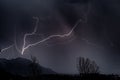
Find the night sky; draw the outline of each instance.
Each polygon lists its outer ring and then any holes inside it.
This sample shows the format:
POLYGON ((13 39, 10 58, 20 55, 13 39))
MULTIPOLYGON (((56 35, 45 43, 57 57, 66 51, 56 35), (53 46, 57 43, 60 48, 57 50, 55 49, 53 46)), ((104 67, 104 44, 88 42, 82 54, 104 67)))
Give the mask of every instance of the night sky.
POLYGON ((9 48, 8 49, 1 52, 0 54, 0 58, 5 58, 9 59, 13 58, 22 57, 30 59, 30 55, 36 56, 40 65, 50 68, 55 71, 59 73, 74 74, 78 73, 76 65, 77 63, 77 58, 81 56, 86 57, 96 62, 100 68, 101 73, 115 73, 120 74, 120 26, 120 9, 119 11, 120 5, 120 1, 118 0, 0 0, 0 48, 1 50, 7 48, 9 48), (33 44, 46 38, 52 35, 62 35, 67 33, 71 31, 76 23, 77 21, 81 20, 81 22, 75 28, 70 36, 61 38, 59 37, 54 37, 46 41, 29 48, 25 50, 23 56, 21 53, 22 48, 24 41, 24 37, 26 33, 32 33, 35 29, 37 20, 33 18, 35 17, 39 18, 39 22, 37 25, 38 25, 37 30, 34 35, 31 35, 26 38, 26 46, 30 44, 33 44))

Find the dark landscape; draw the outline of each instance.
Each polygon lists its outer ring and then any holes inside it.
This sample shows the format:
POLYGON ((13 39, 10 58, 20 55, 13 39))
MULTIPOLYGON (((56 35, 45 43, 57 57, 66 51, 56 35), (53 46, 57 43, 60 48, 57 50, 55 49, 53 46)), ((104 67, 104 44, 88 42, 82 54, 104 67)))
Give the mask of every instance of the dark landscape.
POLYGON ((50 69, 44 68, 42 67, 38 64, 32 61, 22 58, 18 58, 16 59, 8 60, 4 59, 0 59, 0 75, 1 79, 6 80, 120 80, 120 79, 119 75, 112 74, 108 75, 104 74, 94 73, 90 72, 92 73, 85 72, 87 73, 82 73, 74 75, 62 74, 57 73, 53 71, 50 69))
POLYGON ((0 0, 0 80, 120 80, 120 0, 0 0))

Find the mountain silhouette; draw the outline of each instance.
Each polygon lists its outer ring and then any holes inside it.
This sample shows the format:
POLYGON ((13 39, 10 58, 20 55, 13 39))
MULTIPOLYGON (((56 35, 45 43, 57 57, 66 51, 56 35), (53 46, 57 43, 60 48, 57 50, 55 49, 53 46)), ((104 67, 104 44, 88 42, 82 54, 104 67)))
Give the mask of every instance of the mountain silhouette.
MULTIPOLYGON (((23 58, 18 58, 9 60, 5 59, 0 59, 0 71, 4 71, 13 75, 27 76, 31 76, 33 73, 32 66, 30 65, 34 63, 33 62, 27 59, 23 58)), ((55 74, 57 73, 51 70, 52 69, 45 68, 36 63, 33 65, 37 66, 35 67, 36 69, 39 73, 40 74, 55 74)))

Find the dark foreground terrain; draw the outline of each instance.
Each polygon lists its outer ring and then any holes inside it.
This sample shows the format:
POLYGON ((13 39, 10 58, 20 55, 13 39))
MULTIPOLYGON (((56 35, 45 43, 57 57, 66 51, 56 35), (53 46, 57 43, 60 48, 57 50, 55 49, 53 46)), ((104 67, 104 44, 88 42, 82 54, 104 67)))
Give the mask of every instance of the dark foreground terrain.
POLYGON ((0 78, 0 80, 2 79, 3 80, 120 80, 120 77, 116 75, 107 75, 93 74, 89 74, 75 75, 67 75, 53 74, 49 75, 51 74, 45 75, 46 74, 42 75, 44 74, 37 76, 26 76, 12 75, 6 72, 2 72, 0 75, 1 75, 0 78))
POLYGON ((7 60, 5 59, 0 59, 0 80, 120 80, 120 77, 116 75, 112 75, 98 74, 89 74, 73 75, 69 75, 59 74, 55 72, 51 69, 45 68, 34 62, 34 58, 33 61, 28 60, 23 58, 18 58, 16 59, 7 60))

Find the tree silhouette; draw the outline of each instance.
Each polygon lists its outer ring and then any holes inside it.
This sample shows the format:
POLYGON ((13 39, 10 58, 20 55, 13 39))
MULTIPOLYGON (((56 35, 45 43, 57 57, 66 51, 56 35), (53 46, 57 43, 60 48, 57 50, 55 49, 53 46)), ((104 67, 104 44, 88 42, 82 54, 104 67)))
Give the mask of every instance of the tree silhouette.
POLYGON ((82 57, 79 57, 78 60, 78 65, 77 63, 78 70, 80 74, 88 74, 95 73, 99 73, 99 68, 97 64, 96 65, 95 61, 91 61, 90 59, 82 57))
POLYGON ((37 58, 36 57, 31 55, 31 61, 32 61, 31 65, 33 76, 34 77, 35 77, 41 74, 41 70, 39 69, 38 68, 37 58))

